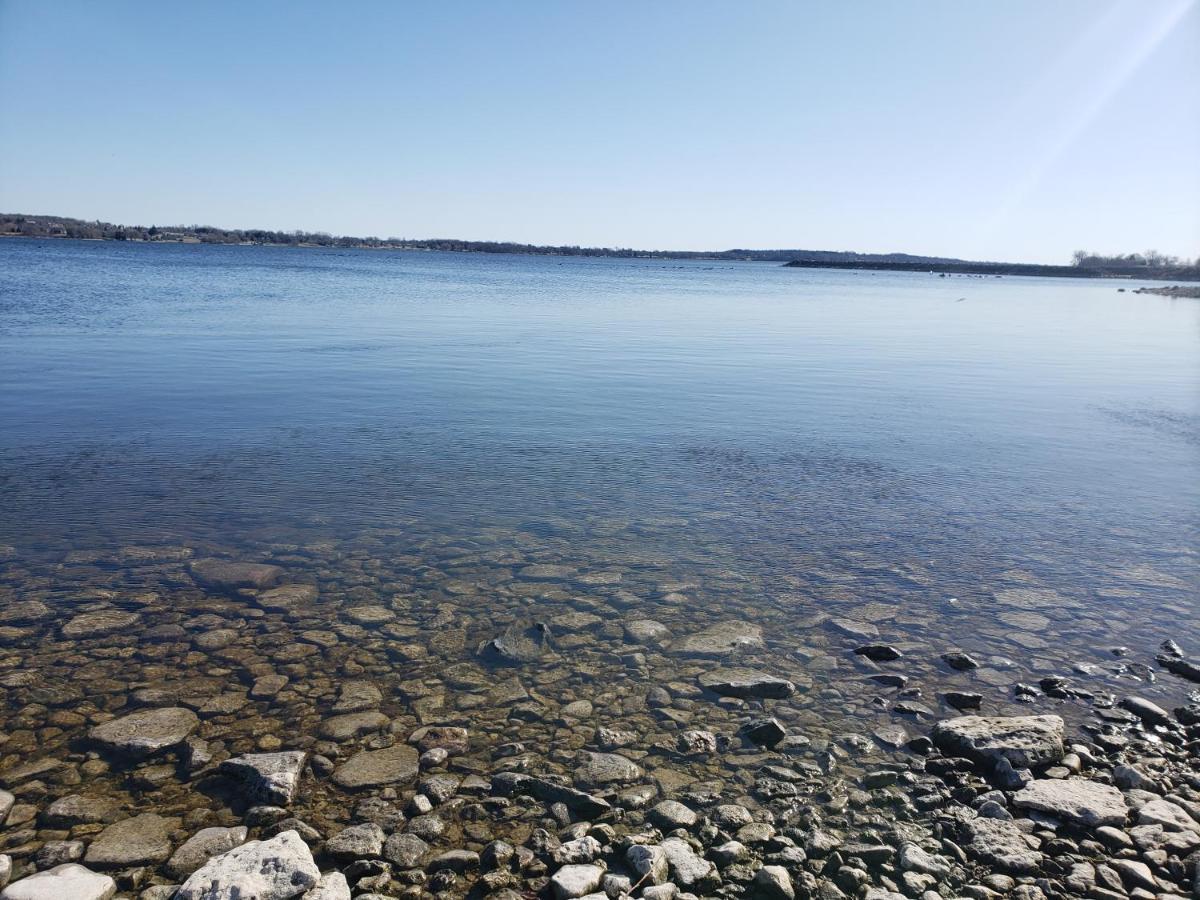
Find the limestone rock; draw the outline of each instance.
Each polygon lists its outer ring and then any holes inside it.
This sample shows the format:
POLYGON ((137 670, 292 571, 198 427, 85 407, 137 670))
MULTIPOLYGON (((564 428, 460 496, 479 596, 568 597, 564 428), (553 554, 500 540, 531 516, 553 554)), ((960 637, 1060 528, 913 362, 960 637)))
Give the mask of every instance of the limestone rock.
POLYGON ((966 828, 969 838, 966 850, 973 856, 988 864, 1014 874, 1032 874, 1038 871, 1042 862, 1042 854, 1030 848, 1020 830, 1012 821, 980 817, 967 823, 966 828))
POLYGON ((220 772, 242 781, 251 799, 266 803, 283 806, 289 805, 294 801, 308 756, 305 751, 285 751, 273 753, 249 754, 227 760, 220 764, 220 772))
POLYGON ((677 641, 671 648, 674 652, 692 656, 719 658, 764 646, 762 627, 742 621, 725 621, 711 626, 677 641))
POLYGON ((749 668, 718 668, 702 674, 698 680, 702 687, 719 695, 740 698, 759 698, 782 699, 792 696, 797 688, 792 681, 749 668))
POLYGON ((260 590, 274 586, 283 577, 283 570, 276 566, 266 564, 241 562, 209 558, 192 561, 188 568, 192 576, 199 584, 212 589, 231 592, 244 588, 248 588, 260 590))
POLYGON ((171 832, 180 827, 180 819, 163 817, 153 813, 145 813, 110 825, 94 839, 88 848, 85 858, 86 863, 97 868, 121 868, 162 863, 171 855, 172 846, 170 836, 171 832))
POLYGON ((599 887, 605 870, 599 866, 588 864, 562 866, 550 879, 550 885, 556 900, 572 900, 592 893, 599 887))
POLYGON ((80 864, 68 863, 34 874, 10 884, 0 893, 0 900, 109 900, 116 894, 117 886, 111 877, 93 872, 80 864))
POLYGON ((321 877, 308 847, 295 830, 286 830, 268 840, 248 842, 208 861, 185 881, 176 894, 176 900, 289 900, 316 886, 321 877))
POLYGON ((964 716, 942 721, 934 727, 932 735, 935 744, 949 755, 964 756, 992 766, 1003 757, 1015 768, 1029 768, 1050 765, 1061 761, 1064 755, 1064 722, 1060 717, 1052 715, 1000 717, 964 716))
POLYGON ((334 771, 332 779, 339 786, 349 789, 356 789, 375 786, 410 782, 416 778, 419 770, 419 754, 415 748, 406 744, 397 744, 389 748, 373 751, 364 750, 353 756, 334 771))
POLYGON ((1039 779, 1030 783, 1014 795, 1013 802, 1018 808, 1031 809, 1050 814, 1077 825, 1096 827, 1104 825, 1119 826, 1125 822, 1127 811, 1125 799, 1121 792, 1115 788, 1085 779, 1039 779))
POLYGON ((211 827, 202 829, 182 844, 169 859, 165 867, 167 875, 177 880, 183 880, 213 857, 223 854, 245 842, 247 835, 247 828, 243 826, 235 827, 211 827))
POLYGON ((136 624, 141 619, 137 613, 120 610, 103 610, 95 612, 84 613, 74 617, 62 626, 62 635, 68 639, 79 640, 102 636, 125 630, 136 624))

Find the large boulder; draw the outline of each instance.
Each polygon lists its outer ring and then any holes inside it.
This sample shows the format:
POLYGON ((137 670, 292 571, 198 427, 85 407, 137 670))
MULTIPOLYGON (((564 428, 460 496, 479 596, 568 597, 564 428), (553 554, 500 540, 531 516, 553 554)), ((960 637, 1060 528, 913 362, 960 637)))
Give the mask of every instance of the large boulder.
POLYGON ((296 831, 287 829, 269 840, 248 842, 208 861, 191 875, 176 892, 175 900, 290 900, 316 886, 321 876, 309 849, 296 831))
POLYGON ((1018 808, 1030 809, 1049 814, 1073 824, 1095 828, 1103 825, 1120 826, 1124 824, 1128 810, 1123 794, 1116 788, 1085 779, 1039 779, 1030 783, 1014 795, 1013 802, 1018 808))
POLYGON ((1061 717, 1052 715, 1001 717, 963 716, 939 722, 933 729, 932 737, 936 746, 948 755, 963 756, 992 767, 1001 759, 1005 759, 1015 768, 1029 768, 1051 765, 1061 761, 1064 755, 1065 726, 1061 717))
POLYGON ((199 725, 199 719, 195 713, 188 709, 180 707, 166 707, 142 710, 101 724, 91 729, 89 736, 101 749, 110 753, 136 759, 147 757, 180 745, 199 725))
POLYGON ((0 894, 0 900, 109 900, 116 894, 117 886, 111 877, 93 872, 85 867, 74 863, 68 863, 28 876, 8 885, 0 894))

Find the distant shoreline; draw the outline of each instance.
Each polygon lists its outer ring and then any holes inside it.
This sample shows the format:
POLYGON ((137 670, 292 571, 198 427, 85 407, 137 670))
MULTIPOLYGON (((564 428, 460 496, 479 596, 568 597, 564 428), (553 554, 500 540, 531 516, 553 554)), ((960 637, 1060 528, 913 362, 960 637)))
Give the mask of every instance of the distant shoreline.
POLYGON ((662 250, 521 244, 514 242, 336 236, 321 232, 285 232, 260 229, 224 229, 211 226, 132 226, 55 216, 0 214, 0 237, 44 239, 238 246, 262 246, 305 249, 342 249, 455 252, 512 255, 775 263, 794 268, 821 268, 839 270, 890 271, 994 277, 1018 276, 1170 281, 1200 281, 1200 266, 1184 265, 1091 264, 1051 265, 976 261, 908 254, 792 249, 733 249, 718 251, 662 250))

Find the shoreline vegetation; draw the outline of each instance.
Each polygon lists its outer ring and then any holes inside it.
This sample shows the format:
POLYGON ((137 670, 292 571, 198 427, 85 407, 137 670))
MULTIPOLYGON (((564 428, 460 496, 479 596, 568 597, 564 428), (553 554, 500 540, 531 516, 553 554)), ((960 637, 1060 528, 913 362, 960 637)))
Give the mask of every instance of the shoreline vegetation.
POLYGON ((1071 265, 1048 265, 977 261, 900 253, 879 253, 794 249, 733 249, 718 251, 662 250, 586 247, 574 245, 537 245, 500 241, 471 241, 447 238, 420 239, 337 236, 322 232, 278 231, 259 229, 224 229, 211 226, 131 226, 56 216, 0 213, 0 237, 18 237, 161 243, 176 243, 453 252, 561 256, 778 262, 788 267, 883 271, 903 271, 988 276, 1023 276, 1200 281, 1200 259, 1191 262, 1153 252, 1108 257, 1077 251, 1071 265))

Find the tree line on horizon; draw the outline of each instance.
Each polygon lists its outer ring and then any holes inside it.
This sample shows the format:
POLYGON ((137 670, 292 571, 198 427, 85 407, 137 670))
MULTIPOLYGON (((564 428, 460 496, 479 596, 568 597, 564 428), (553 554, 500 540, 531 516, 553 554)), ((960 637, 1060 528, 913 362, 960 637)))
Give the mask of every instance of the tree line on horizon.
MULTIPOLYGON (((973 262, 964 259, 896 253, 887 254, 795 249, 732 249, 721 251, 649 250, 625 248, 582 247, 577 245, 536 245, 502 241, 474 241, 444 238, 424 239, 336 236, 325 232, 281 231, 262 229, 226 229, 204 225, 132 226, 55 216, 0 213, 0 236, 12 236, 171 243, 244 244, 303 247, 392 249, 595 257, 694 259, 720 259, 785 262, 794 260, 843 263, 872 262, 948 264, 973 262)), ((1079 249, 1072 256, 1072 266, 1087 268, 1175 268, 1200 266, 1200 256, 1193 262, 1153 251, 1109 256, 1079 249)))

